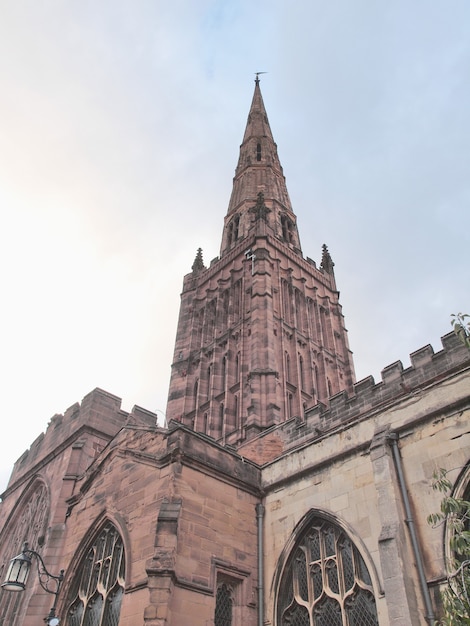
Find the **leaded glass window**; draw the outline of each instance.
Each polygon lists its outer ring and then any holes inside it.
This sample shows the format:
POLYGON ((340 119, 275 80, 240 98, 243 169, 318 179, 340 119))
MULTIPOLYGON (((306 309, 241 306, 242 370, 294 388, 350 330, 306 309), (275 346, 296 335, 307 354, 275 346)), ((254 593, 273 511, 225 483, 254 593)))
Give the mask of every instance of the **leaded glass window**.
POLYGON ((315 518, 297 542, 287 561, 282 575, 277 602, 277 626, 379 626, 371 579, 364 560, 358 550, 340 527, 323 518, 315 518))
POLYGON ((219 586, 217 590, 214 621, 214 626, 232 626, 232 618, 233 600, 231 590, 227 584, 224 583, 219 586))
POLYGON ((114 526, 109 522, 97 536, 77 569, 77 578, 72 589, 67 618, 67 626, 118 626, 125 581, 125 557, 122 539, 114 526))
MULTIPOLYGON (((10 522, 2 535, 0 561, 0 577, 2 581, 11 558, 21 552, 24 542, 28 542, 30 548, 41 552, 44 543, 49 517, 49 498, 47 490, 43 483, 37 481, 22 498, 18 504, 10 522)), ((0 626, 15 626, 21 623, 24 617, 24 602, 27 594, 21 593, 12 593, 1 589, 0 594, 0 626)))

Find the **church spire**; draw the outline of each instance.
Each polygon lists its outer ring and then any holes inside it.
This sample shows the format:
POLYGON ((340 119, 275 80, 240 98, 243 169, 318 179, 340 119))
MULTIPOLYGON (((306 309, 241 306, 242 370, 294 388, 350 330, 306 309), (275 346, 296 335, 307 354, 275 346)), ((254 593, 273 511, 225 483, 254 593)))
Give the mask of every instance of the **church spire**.
POLYGON ((252 137, 267 137, 274 145, 274 141, 267 116, 259 84, 260 82, 258 75, 255 81, 255 89, 248 117, 247 124, 243 140, 243 145, 252 137))
POLYGON ((272 133, 260 89, 259 73, 256 73, 255 88, 244 134, 233 182, 233 188, 225 221, 221 250, 221 255, 228 251, 241 238, 253 234, 260 234, 259 229, 264 228, 265 233, 285 241, 297 252, 301 252, 299 237, 296 224, 296 218, 293 212, 275 142, 272 133), (263 196, 267 217, 261 224, 252 210, 259 202, 260 192, 263 196))
POLYGON ((184 279, 166 415, 168 420, 175 419, 224 443, 239 446, 266 428, 291 418, 303 419, 306 409, 344 390, 351 390, 354 379, 354 369, 334 276, 333 261, 325 245, 320 266, 302 256, 295 216, 292 210, 275 144, 264 106, 257 74, 253 97, 233 183, 233 190, 225 220, 220 256, 206 268, 203 263, 202 250, 198 250, 191 272, 184 279))

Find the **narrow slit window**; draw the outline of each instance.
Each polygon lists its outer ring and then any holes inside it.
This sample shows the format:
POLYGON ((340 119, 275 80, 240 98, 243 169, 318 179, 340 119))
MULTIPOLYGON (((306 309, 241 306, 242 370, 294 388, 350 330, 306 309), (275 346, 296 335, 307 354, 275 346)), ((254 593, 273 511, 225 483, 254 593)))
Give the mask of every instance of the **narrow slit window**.
POLYGON ((217 591, 216 600, 214 622, 214 626, 232 626, 232 619, 233 601, 230 588, 225 584, 223 584, 218 587, 217 591))

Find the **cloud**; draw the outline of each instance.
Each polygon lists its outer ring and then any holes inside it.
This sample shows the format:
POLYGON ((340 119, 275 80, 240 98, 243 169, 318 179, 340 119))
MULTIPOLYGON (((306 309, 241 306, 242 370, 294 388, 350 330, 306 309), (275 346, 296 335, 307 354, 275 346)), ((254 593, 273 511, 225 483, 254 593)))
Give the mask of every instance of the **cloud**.
POLYGON ((468 309, 469 259, 469 96, 470 44, 466 33, 470 10, 466 2, 454 2, 452 6, 397 3, 383 7, 367 1, 356 3, 209 1, 64 3, 6 0, 0 10, 0 215, 2 222, 0 254, 3 306, 0 315, 2 406, 9 430, 2 443, 2 474, 46 426, 49 418, 79 400, 97 385, 121 397, 126 411, 134 404, 164 411, 183 275, 189 271, 199 245, 207 262, 218 254, 223 223, 251 97, 255 71, 263 71, 262 91, 300 229, 304 254, 319 261, 322 243, 327 242, 332 254, 358 376, 379 375, 382 368, 429 342, 439 349, 439 337, 449 329, 449 313, 468 309))

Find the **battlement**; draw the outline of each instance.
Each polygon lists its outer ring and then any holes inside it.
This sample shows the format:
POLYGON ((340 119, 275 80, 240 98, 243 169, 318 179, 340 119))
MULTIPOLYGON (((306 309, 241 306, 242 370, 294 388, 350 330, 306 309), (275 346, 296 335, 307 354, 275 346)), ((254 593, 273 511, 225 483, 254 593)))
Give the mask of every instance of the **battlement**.
POLYGON ((72 439, 78 437, 85 428, 94 431, 103 441, 109 441, 124 425, 128 419, 129 414, 122 410, 120 398, 101 389, 96 388, 83 398, 81 403, 74 403, 62 414, 56 414, 50 419, 46 431, 40 434, 15 463, 9 482, 10 485, 51 455, 55 454, 58 449, 64 446, 70 445, 72 439))
POLYGON ((328 431, 339 426, 372 414, 401 399, 441 380, 464 368, 470 367, 470 351, 461 342, 454 332, 441 337, 442 349, 435 353, 431 345, 427 345, 410 354, 411 366, 405 369, 401 361, 397 361, 385 367, 381 373, 382 380, 376 383, 372 375, 355 383, 351 395, 344 391, 331 397, 327 406, 320 403, 308 409, 303 419, 298 416, 270 428, 244 444, 239 449, 239 453, 262 464, 274 459, 277 455, 301 444, 319 437, 328 431))
POLYGON ((456 369, 466 364, 470 365, 470 353, 453 332, 441 337, 443 349, 436 353, 429 344, 417 350, 410 354, 411 367, 404 369, 401 361, 397 361, 385 367, 381 373, 382 380, 376 384, 372 375, 353 385, 353 393, 349 396, 345 391, 330 398, 329 407, 322 413, 322 420, 335 420, 347 421, 361 414, 365 411, 381 409, 384 405, 397 400, 401 396, 411 393, 440 379, 450 374, 456 369))

